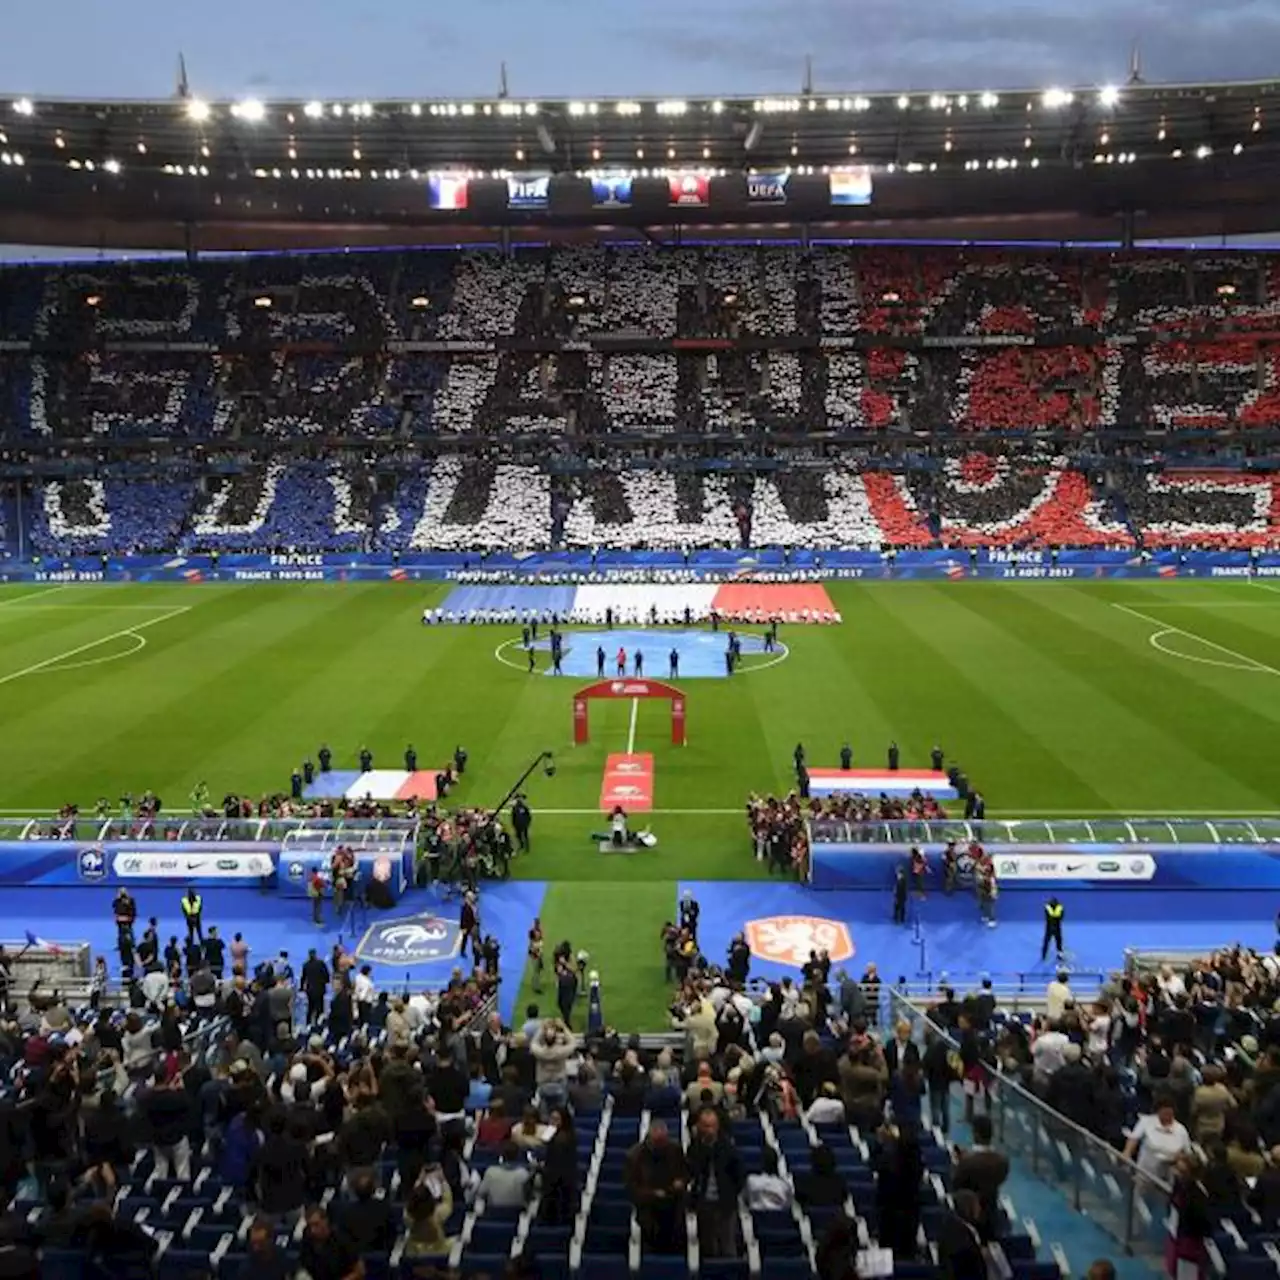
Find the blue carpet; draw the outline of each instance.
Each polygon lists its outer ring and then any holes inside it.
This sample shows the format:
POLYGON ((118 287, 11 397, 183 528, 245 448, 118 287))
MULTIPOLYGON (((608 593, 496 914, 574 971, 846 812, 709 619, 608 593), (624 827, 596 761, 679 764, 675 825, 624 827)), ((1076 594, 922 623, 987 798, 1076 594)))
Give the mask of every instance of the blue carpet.
MULTIPOLYGON (((597 675, 597 647, 605 650, 605 677, 616 676, 616 658, 619 647, 626 651, 626 676, 636 677, 634 658, 638 651, 644 656, 644 676, 654 679, 726 678, 725 655, 729 638, 726 631, 615 628, 611 630, 566 632, 562 666, 563 675, 594 679, 597 675), (669 654, 674 648, 678 656, 678 669, 672 673, 669 654)), ((742 631, 739 635, 742 656, 755 662, 755 656, 764 653, 762 636, 742 631)), ((546 651, 550 646, 541 635, 534 648, 546 651)))
MULTIPOLYGON (((861 891, 827 891, 779 881, 766 886, 756 882, 683 882, 702 905, 699 934, 706 954, 715 961, 724 956, 730 940, 749 920, 773 917, 801 917, 838 922, 847 928, 855 951, 849 967, 875 962, 887 982, 904 975, 918 986, 923 975, 936 981, 944 971, 973 977, 983 971, 1007 981, 1024 976, 1047 982, 1056 964, 1039 960, 1044 894, 1007 890, 999 899, 999 926, 991 930, 980 925, 972 895, 934 896, 911 906, 912 920, 908 926, 892 925, 890 894, 861 891)), ((1264 897, 1236 893, 1128 890, 1061 891, 1059 898, 1066 908, 1064 939, 1077 969, 1104 971, 1121 968, 1126 947, 1216 948, 1237 941, 1269 951, 1275 941, 1274 904, 1264 897)), ((752 975, 770 978, 796 974, 794 968, 753 958, 752 975)), ((797 939, 813 928, 802 921, 789 926, 797 939)))
MULTIPOLYGON (((312 925, 309 900, 243 888, 203 890, 205 925, 215 924, 228 943, 238 930, 251 946, 250 964, 287 951, 296 972, 312 946, 326 959, 340 932, 327 911, 325 927, 312 925)), ((112 978, 119 977, 119 958, 115 948, 116 933, 111 914, 112 889, 90 886, 10 890, 0 897, 0 938, 17 941, 37 919, 39 935, 61 944, 88 942, 94 953, 106 955, 112 978)), ((481 886, 481 927, 497 939, 502 956, 500 1008, 505 1019, 512 1016, 523 970, 527 932, 532 919, 540 913, 545 884, 533 881, 511 881, 481 886)), ((140 933, 150 915, 158 918, 162 947, 172 935, 185 936, 179 904, 180 889, 136 889, 140 933)), ((444 986, 455 964, 469 971, 470 959, 446 958, 406 967, 374 963, 374 979, 386 987, 406 982, 444 986)), ((368 924, 429 913, 457 923, 459 901, 443 902, 436 890, 410 889, 389 912, 368 911, 368 924)), ((341 938, 348 950, 355 944, 349 931, 341 938)))

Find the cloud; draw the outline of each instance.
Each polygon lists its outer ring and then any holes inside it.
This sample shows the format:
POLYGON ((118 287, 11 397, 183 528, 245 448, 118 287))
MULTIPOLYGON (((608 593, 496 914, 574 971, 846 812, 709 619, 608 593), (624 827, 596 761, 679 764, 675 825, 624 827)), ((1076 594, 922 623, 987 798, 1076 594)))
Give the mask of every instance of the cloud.
POLYGON ((855 8, 841 0, 792 0, 784 6, 757 0, 728 10, 713 0, 698 5, 659 0, 646 7, 644 23, 625 23, 619 35, 667 61, 716 76, 715 90, 771 91, 799 85, 806 54, 813 55, 816 85, 867 89, 1011 87, 1109 82, 1127 73, 1132 42, 1138 40, 1148 79, 1174 81, 1271 77, 1274 73, 1273 51, 1280 42, 1280 6, 1225 0, 1209 6, 1160 0, 1114 5, 1097 0, 1052 7, 1024 0, 1014 3, 865 0, 855 8))

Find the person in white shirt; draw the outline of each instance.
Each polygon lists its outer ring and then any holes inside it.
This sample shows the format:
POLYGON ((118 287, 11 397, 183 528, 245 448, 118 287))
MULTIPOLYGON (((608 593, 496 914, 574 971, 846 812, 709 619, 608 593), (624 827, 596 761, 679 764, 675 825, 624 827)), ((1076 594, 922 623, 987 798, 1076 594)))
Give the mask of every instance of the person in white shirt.
POLYGON ((362 1020, 367 1020, 376 998, 376 988, 371 975, 371 969, 370 965, 363 965, 355 976, 353 987, 353 997, 362 1020))
POLYGON ((1059 970, 1056 975, 1055 980, 1049 983, 1046 992, 1046 1014, 1051 1023, 1060 1021, 1068 1003, 1072 1001, 1074 997, 1069 985, 1069 974, 1064 970, 1059 970))
POLYGON ((1185 980, 1167 963, 1161 967, 1158 979, 1158 985, 1162 992, 1171 1000, 1186 993, 1185 980))
POLYGON ((1139 1170, 1148 1176, 1167 1183, 1172 1179, 1175 1164, 1179 1156, 1191 1148, 1191 1140, 1188 1130, 1176 1117, 1173 1100, 1166 1095, 1157 1096, 1154 1113, 1142 1116, 1131 1131, 1123 1153, 1130 1160, 1136 1156, 1139 1170))
POLYGON ((790 1180, 780 1173, 778 1155, 773 1147, 765 1147, 763 1155, 763 1172, 749 1175, 746 1185, 747 1206, 750 1210, 766 1212, 790 1209, 794 1199, 794 1191, 790 1180))
POLYGON ((823 1084, 821 1091, 814 1099, 805 1114, 806 1121, 812 1125, 835 1124, 843 1123, 845 1119, 844 1105, 836 1087, 831 1081, 823 1084))
POLYGON ((1069 1042, 1068 1038, 1055 1023, 1050 1023, 1035 1040, 1032 1046, 1032 1053, 1034 1074, 1038 1082, 1045 1083, 1063 1065, 1065 1049, 1069 1042))

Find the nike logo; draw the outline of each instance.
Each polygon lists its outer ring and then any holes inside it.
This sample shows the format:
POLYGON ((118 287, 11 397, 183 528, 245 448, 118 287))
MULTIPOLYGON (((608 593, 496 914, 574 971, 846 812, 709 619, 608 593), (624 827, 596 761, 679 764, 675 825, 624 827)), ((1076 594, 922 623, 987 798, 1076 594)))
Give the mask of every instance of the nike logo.
POLYGON ((1077 871, 1087 866, 1089 864, 1081 862, 1082 863, 1070 863, 1066 865, 1066 870, 1069 872, 1077 871))

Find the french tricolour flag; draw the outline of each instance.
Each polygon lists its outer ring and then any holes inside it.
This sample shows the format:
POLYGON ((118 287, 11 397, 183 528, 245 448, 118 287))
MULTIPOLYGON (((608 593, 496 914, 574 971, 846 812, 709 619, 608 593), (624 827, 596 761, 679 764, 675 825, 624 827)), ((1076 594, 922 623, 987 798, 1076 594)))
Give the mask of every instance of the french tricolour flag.
POLYGON ((823 768, 809 769, 811 795, 820 796, 848 793, 860 793, 870 796, 906 797, 917 789, 939 800, 959 798, 945 773, 928 770, 900 770, 858 769, 846 770, 823 768))
POLYGON ((33 931, 29 929, 25 931, 26 939, 28 946, 40 948, 47 950, 54 955, 61 955, 61 949, 57 944, 48 942, 40 937, 33 931))

